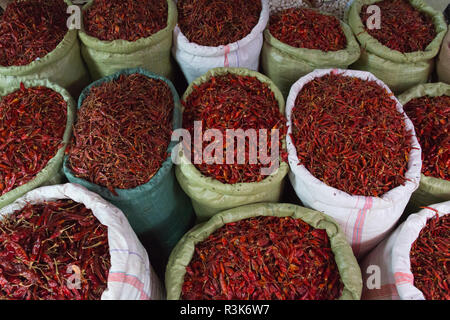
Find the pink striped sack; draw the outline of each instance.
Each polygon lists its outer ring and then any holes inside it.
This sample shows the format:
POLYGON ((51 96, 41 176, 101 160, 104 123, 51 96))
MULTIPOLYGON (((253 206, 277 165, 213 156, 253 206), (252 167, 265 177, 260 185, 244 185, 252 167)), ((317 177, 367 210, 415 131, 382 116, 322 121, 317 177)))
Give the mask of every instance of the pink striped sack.
POLYGON ((216 47, 199 45, 188 40, 181 31, 178 25, 174 28, 173 39, 172 54, 179 65, 184 75, 189 83, 201 76, 211 69, 218 67, 240 67, 258 71, 260 55, 263 43, 263 33, 269 20, 269 5, 268 0, 262 0, 262 9, 258 23, 246 37, 236 42, 227 45, 223 45, 216 47))
POLYGON ((68 184, 43 187, 32 190, 11 204, 0 210, 0 218, 24 207, 26 203, 38 203, 44 201, 52 201, 62 199, 71 199, 76 202, 82 203, 93 212, 94 216, 104 225, 108 227, 108 238, 111 260, 111 266, 108 278, 107 289, 103 292, 101 300, 157 300, 165 298, 161 284, 151 265, 146 251, 130 226, 123 212, 96 194, 79 185, 68 183, 68 184))
MULTIPOLYGON (((424 296, 420 290, 414 286, 414 277, 411 272, 410 255, 411 246, 418 237, 421 230, 426 226, 427 220, 434 217, 436 213, 428 209, 423 209, 417 213, 410 215, 407 220, 400 225, 392 234, 375 248, 363 261, 361 265, 361 269, 363 277, 363 293, 362 298, 368 300, 425 300, 424 296)), ((450 201, 429 206, 439 211, 439 217, 450 213, 450 201)))
MULTIPOLYGON (((303 165, 299 165, 296 148, 291 139, 292 130, 291 113, 295 103, 296 97, 305 84, 311 81, 315 78, 324 76, 332 72, 348 76, 375 81, 390 93, 392 92, 386 85, 370 73, 361 71, 333 69, 318 69, 301 78, 292 86, 286 104, 286 112, 288 128, 287 145, 289 157, 289 164, 291 169, 289 176, 292 185, 297 195, 305 206, 324 213, 330 216, 336 220, 346 235, 356 257, 360 258, 379 243, 392 229, 402 214, 412 194, 419 187, 421 168, 421 148, 414 133, 412 137, 412 150, 409 158, 408 169, 405 175, 408 180, 405 185, 399 186, 389 191, 380 197, 355 196, 327 185, 312 175, 303 165)), ((404 114, 403 107, 392 94, 392 99, 397 102, 397 110, 405 116, 406 129, 414 131, 414 126, 408 117, 404 114)))

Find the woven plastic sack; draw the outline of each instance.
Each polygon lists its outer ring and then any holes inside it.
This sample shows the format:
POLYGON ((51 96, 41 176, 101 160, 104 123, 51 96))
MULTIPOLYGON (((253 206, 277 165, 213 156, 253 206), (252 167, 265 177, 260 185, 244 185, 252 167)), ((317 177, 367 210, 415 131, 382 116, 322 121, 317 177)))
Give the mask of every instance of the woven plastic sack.
MULTIPOLYGON (((450 200, 450 181, 427 176, 422 174, 419 187, 413 194, 408 205, 407 212, 412 213, 417 212, 421 206, 426 206, 432 204, 450 200)), ((403 106, 412 99, 424 96, 432 96, 432 97, 445 95, 450 96, 450 85, 442 83, 430 83, 428 84, 418 85, 399 96, 398 99, 403 106)))
POLYGON ((196 226, 185 235, 179 242, 171 254, 167 267, 165 281, 168 300, 175 300, 180 299, 183 282, 186 271, 186 267, 190 262, 194 253, 195 245, 203 241, 216 230, 228 223, 259 216, 291 217, 302 220, 315 228, 326 230, 335 259, 344 287, 340 300, 356 300, 360 299, 362 288, 362 281, 360 269, 355 257, 351 249, 337 223, 331 218, 319 212, 291 204, 280 204, 263 203, 243 206, 222 212, 216 215, 207 222, 196 226))
MULTIPOLYGON (((368 72, 332 69, 317 70, 299 79, 292 87, 286 105, 286 113, 288 125, 287 147, 289 155, 289 164, 291 169, 289 176, 292 185, 297 195, 305 206, 323 212, 336 220, 340 225, 352 247, 355 255, 361 257, 380 242, 390 231, 401 216, 412 194, 419 186, 421 167, 421 149, 416 137, 413 125, 409 118, 405 115, 406 130, 412 130, 412 149, 409 155, 408 169, 405 175, 407 180, 405 185, 399 186, 389 191, 380 197, 354 196, 330 186, 313 176, 304 166, 299 164, 296 148, 291 139, 292 129, 292 121, 291 114, 298 94, 304 85, 316 78, 332 73, 374 81, 391 93, 389 89, 385 84, 368 72)), ((391 98, 397 102, 397 110, 404 114, 402 106, 393 95, 391 98)))
MULTIPOLYGON (((62 40, 55 49, 42 58, 23 66, 0 66, 0 75, 5 77, 0 78, 0 88, 7 89, 11 79, 8 77, 16 77, 22 80, 41 79, 47 79, 55 83, 68 90, 73 96, 77 96, 81 91, 90 81, 89 76, 81 57, 80 52, 80 45, 77 36, 77 30, 69 30, 62 40)), ((72 5, 71 1, 65 0, 68 5, 72 5)))
MULTIPOLYGON (((43 86, 51 89, 60 94, 67 103, 67 121, 63 124, 65 127, 63 138, 63 145, 58 151, 54 157, 48 161, 47 165, 35 176, 35 178, 24 184, 0 196, 0 208, 1 208, 13 202, 18 198, 22 196, 29 191, 38 187, 45 185, 51 185, 63 182, 64 176, 62 172, 62 166, 65 148, 71 137, 72 131, 72 126, 76 111, 75 102, 68 92, 63 88, 47 80, 22 80, 25 87, 43 86)), ((7 88, 0 89, 0 98, 19 89, 21 81, 18 79, 11 78, 5 79, 0 76, 0 82, 7 84, 7 88)))
MULTIPOLYGON (((414 286, 414 277, 411 271, 410 256, 411 247, 418 237, 421 230, 426 226, 427 220, 434 217, 436 213, 428 209, 423 209, 418 212, 409 216, 407 220, 400 225, 392 234, 375 248, 363 261, 361 265, 364 280, 363 295, 363 300, 425 300, 423 293, 414 286), (380 288, 375 288, 369 287, 371 273, 366 273, 365 270, 368 270, 369 266, 375 266, 379 268, 380 274, 380 288)), ((443 216, 450 213, 450 201, 432 205, 430 207, 439 211, 439 216, 443 216)))
POLYGON ((349 10, 348 22, 363 49, 359 60, 351 66, 351 68, 370 72, 385 83, 394 93, 399 94, 416 85, 427 82, 434 67, 434 59, 438 53, 447 29, 443 14, 435 10, 429 6, 422 0, 409 0, 412 6, 425 13, 431 16, 436 30, 437 35, 424 51, 419 51, 408 53, 402 53, 398 51, 390 49, 368 34, 359 15, 363 6, 367 4, 375 4, 381 0, 355 0, 352 4, 349 10))
POLYGON ((340 68, 345 69, 359 58, 360 54, 360 47, 354 36, 350 27, 342 21, 341 24, 342 28, 347 40, 347 47, 343 50, 326 52, 319 50, 293 47, 280 41, 271 34, 268 28, 264 31, 264 42, 261 57, 261 62, 264 72, 278 87, 285 98, 289 93, 290 87, 301 77, 317 69, 334 68, 340 68))
MULTIPOLYGON (((95 192, 122 210, 136 233, 149 252, 153 264, 158 271, 162 268, 172 249, 178 241, 191 226, 193 219, 193 211, 189 199, 182 191, 176 181, 170 155, 149 182, 131 189, 116 189, 118 196, 113 195, 108 189, 75 176, 67 165, 67 155, 64 159, 63 171, 69 182, 77 183, 95 192)), ((94 82, 83 91, 78 102, 78 108, 80 108, 84 100, 88 95, 91 88, 116 79, 121 75, 139 73, 151 78, 163 80, 168 84, 173 94, 174 101, 173 124, 173 129, 180 128, 182 120, 180 102, 175 88, 169 80, 142 69, 127 69, 94 82)), ((168 153, 172 150, 175 143, 170 143, 168 153)))
POLYGON ((218 67, 239 67, 257 71, 259 67, 260 54, 263 42, 263 32, 266 27, 269 16, 269 9, 268 0, 261 0, 262 4, 262 11, 258 23, 247 36, 240 40, 231 44, 218 46, 219 47, 204 46, 191 42, 183 35, 178 25, 174 28, 174 33, 172 53, 179 65, 185 77, 189 83, 209 70, 218 67))
POLYGON ((441 50, 437 59, 437 73, 439 81, 445 83, 450 84, 450 28, 442 44, 441 50))
POLYGON ((96 194, 79 185, 73 184, 65 184, 38 188, 30 192, 12 204, 0 210, 0 218, 22 208, 28 203, 41 203, 45 201, 53 201, 63 199, 70 199, 76 202, 81 203, 91 210, 100 223, 108 227, 108 242, 111 259, 111 265, 107 281, 107 288, 101 296, 101 300, 155 300, 164 299, 164 293, 159 280, 154 272, 149 260, 147 253, 131 228, 127 220, 122 212, 96 194))
MULTIPOLYGON (((81 50, 83 58, 87 65, 92 78, 96 80, 126 68, 134 68, 141 67, 164 77, 173 78, 173 69, 170 50, 172 45, 172 33, 177 21, 177 10, 175 5, 172 0, 167 0, 168 4, 168 19, 166 27, 149 37, 131 41, 123 40, 103 41, 89 35, 85 32, 83 28, 79 31, 79 35, 82 45, 81 50)), ((83 8, 83 13, 91 6, 94 0, 90 0, 83 8)))
MULTIPOLYGON (((197 221, 204 221, 221 211, 248 204, 260 202, 278 202, 282 194, 284 181, 289 169, 287 163, 281 162, 279 168, 271 175, 259 182, 248 183, 226 184, 207 176, 203 175, 184 155, 181 150, 180 165, 176 165, 176 176, 180 185, 187 195, 191 198, 194 209, 197 216, 197 221)), ((188 88, 182 98, 184 102, 197 84, 198 85, 206 81, 211 77, 231 73, 246 76, 251 76, 255 77, 263 83, 267 83, 275 95, 282 113, 284 112, 284 100, 280 92, 270 79, 257 72, 240 68, 217 68, 207 72, 205 75, 195 80, 188 88)))

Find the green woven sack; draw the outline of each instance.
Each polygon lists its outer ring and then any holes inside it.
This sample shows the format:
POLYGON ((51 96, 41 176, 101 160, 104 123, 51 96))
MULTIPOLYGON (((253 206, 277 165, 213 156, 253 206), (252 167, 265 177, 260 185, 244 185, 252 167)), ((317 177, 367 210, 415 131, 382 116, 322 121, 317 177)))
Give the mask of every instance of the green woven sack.
MULTIPOLYGON (((176 166, 176 176, 179 183, 187 195, 191 198, 194 209, 197 216, 197 221, 204 221, 221 211, 248 204, 262 202, 278 202, 281 196, 283 189, 284 179, 289 170, 288 164, 282 161, 277 171, 272 175, 267 177, 260 182, 230 184, 226 184, 210 177, 205 176, 192 164, 187 159, 181 151, 181 164, 176 166)), ((256 77, 260 81, 269 85, 270 89, 274 92, 276 100, 278 101, 281 113, 284 114, 285 103, 282 94, 272 81, 265 76, 257 72, 242 68, 215 68, 193 81, 187 89, 182 98, 184 102, 196 86, 206 81, 211 77, 231 73, 239 75, 256 77)))
MULTIPOLYGON (((8 76, 21 78, 21 80, 42 79, 47 79, 55 83, 68 90, 73 96, 77 96, 81 91, 90 81, 89 76, 81 57, 80 52, 80 45, 77 36, 78 30, 68 30, 67 34, 55 49, 42 58, 23 66, 0 66, 0 75, 5 76, 0 79, 0 88, 8 88, 9 82, 8 76)), ((72 5, 71 1, 65 0, 68 5, 72 5)))
POLYGON ((203 241, 216 230, 228 223, 259 216, 270 216, 283 217, 290 216, 294 218, 302 220, 315 228, 326 230, 335 259, 344 287, 340 300, 356 300, 360 299, 362 288, 362 277, 360 268, 351 248, 337 223, 331 218, 323 213, 302 207, 290 204, 280 204, 263 203, 244 206, 225 211, 216 215, 207 222, 196 226, 185 235, 179 242, 171 254, 166 270, 165 282, 166 286, 168 300, 175 300, 180 299, 182 287, 186 271, 186 267, 190 262, 194 253, 195 245, 203 241))
POLYGON ((65 129, 63 137, 63 145, 56 154, 36 176, 36 177, 27 183, 20 186, 0 196, 0 208, 2 208, 19 198, 29 191, 42 186, 59 184, 64 181, 64 176, 62 172, 62 166, 65 148, 71 137, 73 123, 76 109, 75 102, 69 93, 63 88, 47 80, 22 80, 10 78, 6 79, 0 77, 0 82, 7 84, 6 88, 0 88, 0 98, 19 89, 21 81, 26 87, 43 86, 49 88, 60 94, 67 103, 67 120, 65 124, 60 124, 65 126, 65 129))
MULTIPOLYGON (((176 6, 172 0, 167 0, 168 4, 168 19, 166 28, 161 30, 149 37, 139 39, 136 41, 118 40, 108 41, 103 41, 89 35, 85 32, 83 28, 79 31, 79 35, 82 45, 81 51, 92 78, 96 80, 126 68, 134 68, 141 67, 164 77, 173 79, 173 70, 171 59, 172 33, 177 21, 177 10, 176 6)), ((83 8, 83 13, 91 6, 94 0, 90 0, 83 8)))
MULTIPOLYGON (((420 211, 420 206, 427 206, 436 203, 444 202, 450 200, 450 181, 427 176, 422 174, 419 187, 412 195, 407 207, 406 212, 413 213, 420 211)), ((450 96, 450 85, 442 83, 430 83, 428 84, 418 85, 399 96, 398 99, 403 105, 407 103, 412 99, 421 97, 427 95, 433 97, 445 95, 450 96)))
POLYGON ((435 27, 437 35, 424 51, 405 53, 390 49, 368 34, 359 15, 363 6, 369 4, 375 4, 382 0, 355 0, 352 4, 349 11, 348 22, 359 42, 362 48, 361 55, 358 61, 351 66, 352 69, 368 71, 387 84, 394 93, 399 94, 416 85, 427 82, 434 67, 434 59, 438 53, 447 29, 443 14, 433 9, 422 0, 409 0, 412 6, 431 17, 435 27))
MULTIPOLYGON (((188 197, 182 191, 176 181, 170 155, 149 182, 132 189, 116 189, 118 196, 114 195, 106 188, 74 176, 67 164, 67 155, 63 167, 64 173, 70 182, 79 184, 98 194, 122 210, 141 241, 147 249, 153 265, 158 272, 163 268, 172 249, 187 230, 193 225, 193 210, 188 197)), ((179 98, 175 88, 169 80, 140 68, 135 69, 126 69, 96 81, 84 89, 78 101, 78 108, 80 108, 84 100, 88 95, 92 87, 98 86, 105 82, 109 82, 116 79, 123 74, 129 75, 139 73, 151 78, 163 80, 168 84, 172 92, 174 100, 173 129, 181 127, 181 108, 179 98)), ((168 149, 169 154, 175 144, 171 142, 168 149)))
POLYGON ((290 88, 299 78, 317 69, 337 68, 346 69, 360 57, 360 47, 349 26, 341 21, 342 28, 347 40, 347 46, 344 50, 325 52, 319 50, 303 48, 295 48, 280 41, 272 36, 268 28, 264 32, 264 40, 261 57, 261 61, 264 72, 277 86, 280 90, 285 98, 288 96, 290 88))

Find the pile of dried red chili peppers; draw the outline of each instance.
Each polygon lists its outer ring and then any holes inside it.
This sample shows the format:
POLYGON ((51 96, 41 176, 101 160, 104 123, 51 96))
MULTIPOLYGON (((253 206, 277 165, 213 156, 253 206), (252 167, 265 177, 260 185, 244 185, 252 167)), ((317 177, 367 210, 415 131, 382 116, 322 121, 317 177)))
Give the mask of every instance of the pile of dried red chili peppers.
POLYGON ((60 94, 53 90, 42 86, 25 88, 22 83, 21 88, 3 97, 0 102, 0 196, 30 181, 39 173, 56 154, 59 148, 63 147, 62 141, 66 126, 67 116, 67 103, 60 94))
POLYGON ((396 187, 405 183, 405 178, 411 146, 411 132, 406 131, 404 115, 397 111, 395 102, 387 91, 375 82, 352 77, 330 74, 313 80, 306 84, 298 94, 292 113, 292 138, 297 151, 300 165, 304 165, 311 174, 328 185, 351 194, 377 197, 396 187))
POLYGON ((146 183, 154 176, 168 156, 167 151, 171 139, 172 129, 172 118, 174 107, 174 101, 172 93, 168 85, 162 80, 153 79, 140 74, 122 75, 117 79, 92 87, 89 93, 85 98, 78 112, 78 118, 74 128, 71 144, 67 151, 68 155, 68 166, 77 177, 87 180, 98 185, 106 187, 116 195, 115 188, 122 189, 130 189, 146 183))
MULTIPOLYGON (((429 219, 426 225, 421 231, 419 236, 413 244, 410 253, 411 270, 414 276, 414 286, 421 290, 427 300, 450 300, 450 280, 448 271, 450 267, 450 214, 439 217, 437 213, 434 217, 429 219)), ((435 209, 430 208, 431 210, 436 211, 435 209)))
POLYGON ((163 29, 167 26, 168 14, 168 5, 167 0, 94 0, 92 5, 84 14, 83 19, 85 31, 90 36, 106 41, 123 39, 121 40, 135 41, 139 39, 148 37, 163 29))
POLYGON ((381 10, 381 28, 375 28, 371 29, 367 28, 367 21, 372 14, 371 11, 367 12, 368 5, 363 6, 360 14, 363 25, 366 26, 366 31, 383 45, 391 49, 404 53, 408 53, 418 51, 424 51, 436 36, 436 31, 431 16, 421 12, 412 6, 409 0, 385 0, 375 3, 381 10))
POLYGON ((195 300, 219 300, 228 299, 243 300, 247 299, 252 300, 331 300, 341 297, 343 286, 326 231, 322 229, 316 229, 301 220, 290 217, 269 217, 261 216, 226 224, 217 230, 205 240, 195 246, 195 252, 191 261, 187 267, 184 282, 182 288, 182 299, 195 300))
POLYGON ((182 32, 189 41, 206 46, 215 46, 226 45, 242 39, 247 36, 258 23, 262 8, 261 0, 179 0, 177 4, 178 10, 178 24, 182 32))
MULTIPOLYGON (((223 136, 223 163, 208 164, 204 162, 200 164, 194 163, 201 173, 224 183, 232 184, 244 182, 259 182, 265 178, 260 169, 269 166, 260 161, 261 154, 256 150, 258 156, 257 163, 251 163, 249 153, 256 145, 250 143, 248 138, 245 142, 245 150, 238 151, 245 153, 245 164, 239 164, 237 153, 238 147, 234 149, 235 155, 233 164, 226 164, 227 129, 241 129, 245 131, 251 129, 256 131, 257 141, 259 141, 260 134, 259 129, 267 129, 268 155, 272 153, 271 129, 279 129, 279 146, 281 158, 286 159, 286 153, 282 148, 287 129, 285 124, 286 120, 279 110, 279 105, 273 92, 268 85, 262 82, 255 77, 228 74, 213 77, 196 87, 183 103, 185 108, 183 118, 183 127, 189 130, 194 137, 194 121, 201 121, 203 131, 210 129, 220 130, 223 136)), ((204 141, 203 150, 211 143, 204 141)))
POLYGON ((424 175, 447 180, 450 180, 450 96, 441 96, 435 97, 426 96, 413 99, 404 105, 404 110, 415 126, 417 136, 422 149, 422 159, 423 157, 422 172, 424 175))
POLYGON ((15 66, 26 65, 38 59, 43 57, 55 49, 62 40, 67 32, 66 22, 69 16, 66 12, 67 6, 63 0, 30 0, 26 1, 15 1, 9 4, 4 13, 0 18, 0 66, 15 66))
POLYGON ((100 299, 103 292, 106 288, 110 264, 109 248, 107 234, 107 227, 100 224, 91 211, 82 204, 76 203, 71 200, 59 200, 35 204, 27 204, 24 208, 0 219, 0 299, 35 300, 67 300, 71 299, 82 300, 100 299))
POLYGON ((339 20, 333 16, 322 14, 312 9, 296 8, 290 8, 271 15, 269 23, 269 30, 272 36, 284 43, 297 48, 317 49, 325 52, 342 50, 346 47, 347 41, 339 20))

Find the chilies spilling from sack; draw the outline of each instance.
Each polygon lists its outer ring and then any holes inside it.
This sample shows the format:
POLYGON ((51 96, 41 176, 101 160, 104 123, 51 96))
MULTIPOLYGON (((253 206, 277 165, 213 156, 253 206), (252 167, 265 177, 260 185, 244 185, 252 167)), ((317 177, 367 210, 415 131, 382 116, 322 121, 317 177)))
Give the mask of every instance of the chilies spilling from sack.
POLYGON ((49 88, 41 86, 26 88, 22 83, 20 89, 13 92, 3 97, 0 102, 0 196, 30 181, 48 164, 49 160, 55 156, 57 152, 63 145, 63 136, 65 131, 67 118, 67 103, 59 93, 49 88))
POLYGON ((450 252, 450 214, 439 217, 437 210, 433 208, 426 208, 435 212, 437 214, 428 220, 426 225, 421 231, 418 237, 411 247, 410 255, 411 265, 411 270, 414 276, 414 286, 418 288, 424 295, 427 300, 450 300, 449 266, 450 252))
POLYGON ((83 19, 85 32, 89 35, 98 39, 105 41, 120 40, 135 41, 139 39, 149 37, 166 27, 168 18, 168 5, 167 0, 95 0, 91 6, 84 12, 83 19))
POLYGON ((284 43, 297 48, 315 49, 327 52, 345 49, 347 42, 346 38, 339 21, 336 17, 323 14, 311 9, 293 8, 284 10, 272 15, 269 22, 269 30, 272 35, 279 40, 284 43))
POLYGON ((172 93, 168 85, 162 80, 152 79, 140 74, 120 75, 117 79, 91 88, 89 93, 84 100, 78 113, 78 118, 73 131, 73 138, 67 151, 68 155, 68 166, 76 176, 109 189, 113 194, 117 194, 114 188, 123 189, 130 189, 146 183, 156 174, 168 156, 167 152, 172 132, 172 120, 174 108, 174 101, 172 93))
POLYGON ((205 46, 214 46, 226 45, 242 39, 247 36, 258 23, 262 8, 261 0, 217 0, 213 1, 207 0, 179 0, 177 4, 178 8, 178 24, 182 32, 190 42, 205 46))
POLYGON ((408 169, 408 160, 411 149, 412 133, 406 129, 405 116, 396 110, 397 103, 386 90, 375 82, 347 76, 330 74, 307 82, 298 94, 292 112, 292 139, 297 151, 299 165, 304 165, 313 176, 330 186, 353 195, 357 195, 377 197, 406 182, 405 174, 408 169))
POLYGON ((15 300, 99 300, 106 287, 110 264, 107 230, 84 205, 70 200, 60 200, 33 204, 28 204, 23 208, 0 220, 0 299, 15 300))
POLYGON ((413 99, 404 105, 404 110, 415 126, 417 136, 422 149, 422 157, 423 161, 422 168, 423 175, 434 177, 440 179, 450 180, 450 100, 450 96, 442 96, 434 97, 426 96, 413 99))
POLYGON ((29 0, 25 1, 15 1, 9 4, 4 13, 0 17, 0 66, 19 66, 26 65, 38 59, 42 58, 55 49, 58 45, 62 41, 68 30, 66 22, 69 16, 66 12, 67 6, 63 0, 29 0))
POLYGON ((332 300, 340 297, 344 287, 334 257, 326 231, 322 229, 315 229, 300 219, 261 216, 225 224, 206 239, 195 246, 195 251, 191 261, 187 267, 182 290, 182 299, 193 300, 232 300, 270 300, 274 299, 285 300, 332 300))

